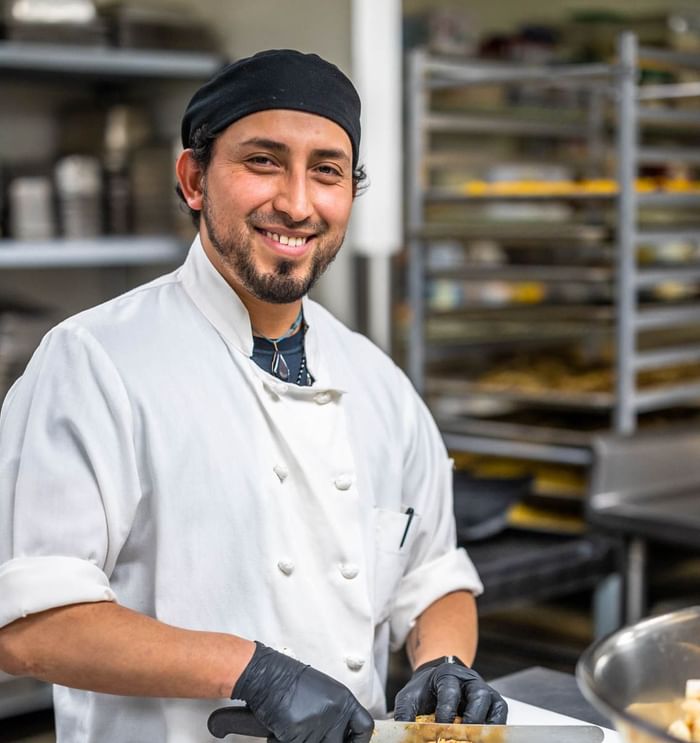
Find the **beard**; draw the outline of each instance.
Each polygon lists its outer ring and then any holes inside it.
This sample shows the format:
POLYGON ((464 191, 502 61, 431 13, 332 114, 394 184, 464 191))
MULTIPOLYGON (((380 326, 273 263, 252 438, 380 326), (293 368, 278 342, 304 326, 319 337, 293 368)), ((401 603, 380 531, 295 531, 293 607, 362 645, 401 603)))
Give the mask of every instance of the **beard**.
POLYGON ((344 240, 344 233, 329 236, 327 223, 292 222, 284 219, 284 215, 277 213, 267 215, 257 212, 251 214, 239 229, 232 225, 228 227, 222 225, 204 190, 202 205, 202 216, 210 241, 226 266, 230 268, 246 290, 261 301, 278 304, 287 304, 297 301, 306 295, 334 260, 344 240), (296 261, 279 258, 272 272, 262 273, 256 265, 253 253, 253 235, 257 225, 264 225, 268 229, 276 225, 290 229, 303 229, 314 233, 317 244, 311 258, 311 263, 304 276, 294 276, 296 261))

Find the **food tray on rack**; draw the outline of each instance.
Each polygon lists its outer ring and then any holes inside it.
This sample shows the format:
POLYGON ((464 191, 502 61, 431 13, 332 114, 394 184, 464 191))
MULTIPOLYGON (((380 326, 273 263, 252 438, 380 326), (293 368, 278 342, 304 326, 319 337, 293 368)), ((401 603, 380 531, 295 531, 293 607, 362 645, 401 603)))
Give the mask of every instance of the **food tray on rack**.
POLYGON ((428 395, 448 395, 469 397, 478 396, 494 396, 501 400, 509 402, 542 405, 550 407, 581 408, 599 410, 609 410, 614 404, 614 395, 610 392, 585 392, 557 390, 551 390, 532 391, 521 389, 499 389, 475 382, 436 376, 428 376, 426 380, 426 388, 428 395))
POLYGON ((468 239, 486 237, 490 239, 523 242, 538 242, 544 240, 573 241, 596 244, 605 239, 609 234, 609 230, 606 226, 597 225, 519 222, 499 222, 491 220, 452 222, 433 222, 414 230, 409 230, 409 234, 427 239, 444 237, 468 239))
POLYGON ((480 418, 473 416, 453 415, 437 412, 435 417, 441 431, 451 433, 500 439, 526 441, 543 445, 557 445, 584 448, 590 447, 595 436, 610 429, 605 420, 598 420, 588 429, 582 419, 555 420, 539 415, 539 422, 535 422, 535 416, 519 416, 518 413, 508 414, 492 418, 480 418), (584 423, 584 427, 579 430, 575 427, 578 422, 584 423))
MULTIPOLYGON (((497 364, 476 378, 466 379, 462 376, 455 376, 458 370, 429 374, 426 379, 426 390, 429 395, 461 397, 471 401, 475 397, 492 397, 509 403, 578 409, 607 410, 615 405, 614 372, 612 366, 599 364, 588 366, 569 365, 563 358, 542 356, 532 361, 527 355, 497 364)), ((681 389, 684 384, 695 388, 700 378, 700 363, 694 362, 638 372, 638 388, 642 393, 659 392, 681 389)))
MULTIPOLYGON (((464 404, 464 400, 442 400, 428 399, 442 433, 498 440, 525 442, 545 446, 556 446, 589 449, 595 437, 610 431, 612 423, 610 413, 594 409, 583 410, 575 415, 565 409, 521 408, 483 417, 466 414, 458 407, 464 404)), ((672 425, 700 425, 700 409, 693 407, 678 407, 678 408, 641 414, 638 423, 639 430, 661 430, 672 425)))
MULTIPOLYGON (((431 343, 439 346, 453 344, 460 346, 485 343, 489 345, 513 341, 550 340, 576 341, 590 336, 592 329, 589 322, 579 321, 546 322, 535 325, 517 320, 497 319, 490 322, 483 322, 476 320, 469 322, 462 321, 458 318, 444 318, 441 322, 429 323, 427 331, 427 336, 431 343)), ((608 336, 612 333, 603 327, 598 330, 608 336)))

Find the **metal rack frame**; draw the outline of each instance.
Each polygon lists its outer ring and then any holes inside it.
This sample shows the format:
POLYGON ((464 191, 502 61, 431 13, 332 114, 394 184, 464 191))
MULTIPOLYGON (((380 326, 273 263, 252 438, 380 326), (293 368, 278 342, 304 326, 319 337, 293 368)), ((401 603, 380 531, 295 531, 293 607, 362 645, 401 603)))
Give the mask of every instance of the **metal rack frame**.
MULTIPOLYGON (((407 347, 407 372, 420 393, 426 392, 425 366, 430 355, 426 346, 425 333, 427 314, 424 290, 427 274, 425 243, 436 229, 424 221, 425 204, 499 200, 501 196, 472 197, 452 191, 427 188, 424 167, 429 156, 426 138, 429 132, 463 132, 513 134, 520 136, 566 138, 575 137, 584 138, 598 159, 601 152, 600 141, 603 122, 601 100, 607 93, 615 70, 607 64, 543 66, 535 65, 517 66, 509 63, 453 62, 431 57, 421 48, 409 54, 406 94, 406 106, 410 123, 407 138, 407 216, 408 294, 412 314, 407 347), (443 88, 481 85, 490 83, 545 84, 562 88, 586 89, 591 92, 591 105, 587 119, 577 123, 523 119, 493 115, 432 113, 428 104, 430 91, 443 88)), ((445 434, 452 448, 533 459, 586 465, 591 461, 589 448, 538 441, 522 441, 463 433, 453 429, 445 434)), ((615 194, 564 194, 559 200, 588 203, 609 202, 615 194)), ((532 201, 551 200, 549 196, 523 195, 508 197, 510 201, 532 201)), ((586 281, 601 281, 605 272, 582 271, 579 278, 586 281)), ((595 230, 581 226, 581 242, 595 240, 595 230)), ((566 280, 566 272, 549 271, 550 281, 566 280)), ((461 232, 445 226, 444 234, 450 236, 461 232)), ((474 274, 483 279, 485 272, 474 274)), ((433 276, 443 272, 429 272, 433 276)))
MULTIPOLYGON (((700 388, 698 384, 680 385, 651 392, 641 392, 636 389, 635 376, 638 371, 697 359, 698 348, 684 346, 655 351, 640 351, 637 347, 637 332, 642 329, 669 327, 680 322, 700 321, 700 303, 687 307, 640 311, 637 299, 637 290, 665 279, 677 281, 696 281, 700 273, 696 266, 681 269, 639 269, 636 259, 636 249, 641 244, 658 243, 675 238, 700 240, 700 229, 657 232, 646 231, 639 228, 638 210, 640 206, 700 205, 700 196, 692 194, 645 194, 643 198, 635 192, 634 183, 640 164, 662 163, 681 155, 684 161, 693 164, 700 162, 699 152, 644 147, 640 145, 640 126, 644 123, 680 123, 700 126, 700 115, 689 111, 653 110, 639 105, 639 101, 651 99, 650 90, 637 84, 639 61, 645 60, 668 65, 700 69, 700 56, 666 50, 639 48, 634 34, 627 32, 620 36, 618 47, 619 62, 617 92, 618 128, 618 177, 620 188, 618 215, 617 287, 619 307, 617 330, 617 399, 614 428, 617 433, 630 434, 636 429, 638 413, 662 408, 675 403, 700 399, 700 388)), ((653 100, 667 99, 669 91, 675 99, 679 96, 678 86, 654 86, 653 100)), ((700 91, 694 87, 685 91, 692 96, 700 95, 700 91)))
MULTIPOLYGON (((692 82, 641 86, 638 80, 640 60, 671 68, 700 69, 700 55, 639 47, 632 32, 619 36, 617 64, 538 67, 475 62, 459 63, 431 59, 422 49, 412 53, 408 61, 407 108, 409 118, 407 188, 408 293, 412 315, 408 336, 407 371, 421 394, 427 390, 425 367, 429 357, 425 336, 427 316, 424 288, 428 276, 426 244, 431 237, 469 237, 480 232, 467 227, 450 230, 449 225, 431 225, 424 222, 425 205, 430 202, 475 202, 485 199, 428 188, 424 167, 429 158, 427 136, 429 131, 491 132, 521 136, 580 137, 582 128, 568 123, 527 121, 520 129, 511 117, 503 121, 491 113, 488 117, 431 115, 428 104, 429 91, 449 86, 512 82, 584 87, 592 92, 587 135, 593 159, 601 156, 600 134, 603 121, 601 102, 607 95, 614 102, 616 131, 617 193, 555 197, 594 204, 605 198, 616 207, 616 233, 614 279, 617 296, 613 307, 616 351, 614 392, 591 401, 612 410, 611 434, 626 435, 636 431, 639 413, 669 408, 680 403, 697 403, 700 399, 700 382, 687 383, 646 390, 637 388, 637 372, 700 361, 700 344, 693 342, 651 350, 639 346, 639 331, 670 328, 689 323, 700 323, 700 301, 672 307, 647 307, 638 300, 638 291, 663 281, 694 282, 700 278, 700 266, 668 267, 640 267, 636 258, 639 245, 660 245, 672 239, 700 241, 700 228, 650 229, 640 225, 640 207, 700 207, 700 192, 637 193, 636 184, 640 166, 680 159, 693 166, 700 163, 698 148, 651 147, 640 142, 643 125, 700 127, 700 112, 651 107, 651 102, 700 96, 700 83, 692 82)), ((452 450, 570 464, 588 467, 593 461, 593 435, 587 442, 585 432, 570 432, 555 441, 525 425, 504 426, 454 418, 442 425, 445 442, 452 450)), ((643 538, 626 538, 624 602, 626 620, 633 621, 644 613, 646 546, 643 538)), ((453 390, 462 384, 464 395, 469 394, 470 384, 448 379, 442 387, 453 390)), ((583 277, 589 280, 605 280, 606 276, 595 271, 583 277)), ((543 200, 546 196, 526 195, 508 200, 543 200)), ((549 280, 566 280, 566 272, 555 272, 549 280)), ((599 617, 598 622, 613 623, 620 619, 599 617)), ((476 278, 484 278, 489 271, 475 271, 476 278)), ((592 245, 597 241, 594 229, 589 237, 592 245)), ((503 276, 518 276, 507 267, 503 276)), ((464 269, 457 269, 456 276, 464 276, 464 269)))
MULTIPOLYGON (((635 375, 640 370, 667 366, 675 363, 698 361, 700 349, 696 344, 654 351, 640 351, 637 347, 637 333, 640 329, 667 327, 679 322, 700 320, 700 302, 688 307, 641 312, 637 303, 637 289, 651 284, 660 276, 658 271, 639 269, 635 259, 636 247, 642 243, 659 243, 672 237, 700 240, 700 229, 657 232, 645 231, 639 228, 638 209, 640 205, 700 205, 700 198, 670 194, 663 199, 648 194, 642 199, 634 191, 633 184, 640 164, 661 163, 682 155, 685 162, 693 164, 700 162, 698 150, 684 151, 640 146, 640 126, 646 123, 675 123, 700 126, 700 116, 694 112, 656 109, 639 104, 646 101, 700 96, 700 85, 693 83, 639 87, 636 77, 640 61, 649 61, 672 67, 700 68, 700 55, 639 47, 633 33, 623 33, 619 40, 618 135, 620 196, 618 208, 619 239, 617 288, 619 296, 617 404, 615 422, 616 434, 630 434, 635 431, 639 412, 662 408, 674 403, 700 400, 700 384, 680 385, 658 391, 642 392, 635 389, 635 375)), ((646 600, 647 543, 645 537, 629 534, 625 541, 625 583, 624 620, 631 623, 644 616, 646 600)), ((694 268, 663 272, 677 281, 697 281, 698 271, 694 268)))
MULTIPOLYGON (((692 83, 640 86, 637 80, 639 59, 647 59, 666 66, 679 65, 699 69, 700 59, 694 55, 638 48, 634 34, 624 33, 620 38, 616 65, 517 66, 510 63, 456 62, 433 59, 423 49, 412 52, 408 61, 407 90, 408 132, 407 207, 408 293, 413 320, 408 330, 407 366, 409 375, 420 392, 426 392, 425 367, 431 355, 426 346, 427 311, 424 290, 427 277, 448 275, 450 271, 428 272, 425 242, 433 235, 460 237, 460 229, 438 228, 425 222, 425 206, 430 203, 476 203, 483 200, 536 201, 549 200, 613 204, 617 214, 614 277, 617 298, 613 309, 616 352, 616 387, 608 397, 613 419, 612 428, 617 433, 631 433, 636 427, 638 414, 700 399, 700 385, 692 383, 639 391, 635 375, 640 371, 700 360, 700 346, 693 344, 655 350, 638 350, 637 335, 641 330, 660 329, 700 320, 700 305, 653 308, 638 303, 637 291, 665 281, 698 281, 700 266, 639 268, 635 254, 640 244, 660 244, 670 239, 700 240, 700 229, 652 230, 639 228, 639 207, 700 206, 700 192, 636 193, 635 185, 640 165, 662 163, 682 155, 684 162, 700 163, 700 150, 640 146, 640 127, 644 124, 700 126, 700 114, 683 110, 654 109, 648 101, 700 95, 700 85, 692 83), (593 159, 600 158, 603 121, 602 100, 607 97, 615 102, 616 118, 617 192, 549 196, 534 194, 477 197, 428 187, 425 168, 429 156, 427 138, 431 131, 493 132, 520 136, 585 137, 593 159), (560 87, 574 86, 591 92, 588 120, 579 124, 527 121, 520 130, 514 117, 436 114, 428 109, 430 91, 451 86, 503 83, 539 83, 560 87)), ((534 445, 538 459, 565 462, 590 460, 590 444, 572 455, 569 448, 542 442, 508 440, 509 456, 532 458, 534 445)), ((477 445, 474 433, 465 437, 449 432, 453 447, 503 454, 502 442, 487 435, 477 445)), ((606 272, 582 270, 577 280, 604 281, 606 272)), ((548 272, 542 280, 567 280, 568 272, 548 272)), ((492 276, 518 278, 518 273, 505 266, 502 275, 494 268, 492 276)), ((476 270, 470 277, 485 278, 490 272, 476 270)), ((451 277, 465 277, 465 269, 457 269, 451 277)))

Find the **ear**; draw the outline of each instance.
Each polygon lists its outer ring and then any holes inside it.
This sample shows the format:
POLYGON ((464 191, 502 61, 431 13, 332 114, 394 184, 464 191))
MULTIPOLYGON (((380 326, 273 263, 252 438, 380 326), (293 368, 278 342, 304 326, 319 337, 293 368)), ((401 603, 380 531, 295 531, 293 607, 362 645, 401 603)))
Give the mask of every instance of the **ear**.
POLYGON ((203 174, 199 165, 194 159, 191 149, 185 149, 178 158, 176 165, 176 175, 182 191, 188 206, 195 210, 201 210, 203 191, 202 184, 203 174))

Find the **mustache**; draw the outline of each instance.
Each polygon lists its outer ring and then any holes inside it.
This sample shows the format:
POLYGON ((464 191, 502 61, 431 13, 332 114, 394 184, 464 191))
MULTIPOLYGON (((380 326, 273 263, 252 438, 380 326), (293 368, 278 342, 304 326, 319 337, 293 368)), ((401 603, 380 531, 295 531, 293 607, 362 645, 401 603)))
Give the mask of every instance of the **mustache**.
POLYGON ((255 212, 249 216, 246 221, 250 227, 261 229, 268 229, 274 226, 284 227, 288 229, 296 229, 311 232, 317 235, 325 233, 328 229, 328 225, 325 221, 315 222, 308 220, 294 221, 282 213, 276 212, 264 214, 266 213, 255 212))

